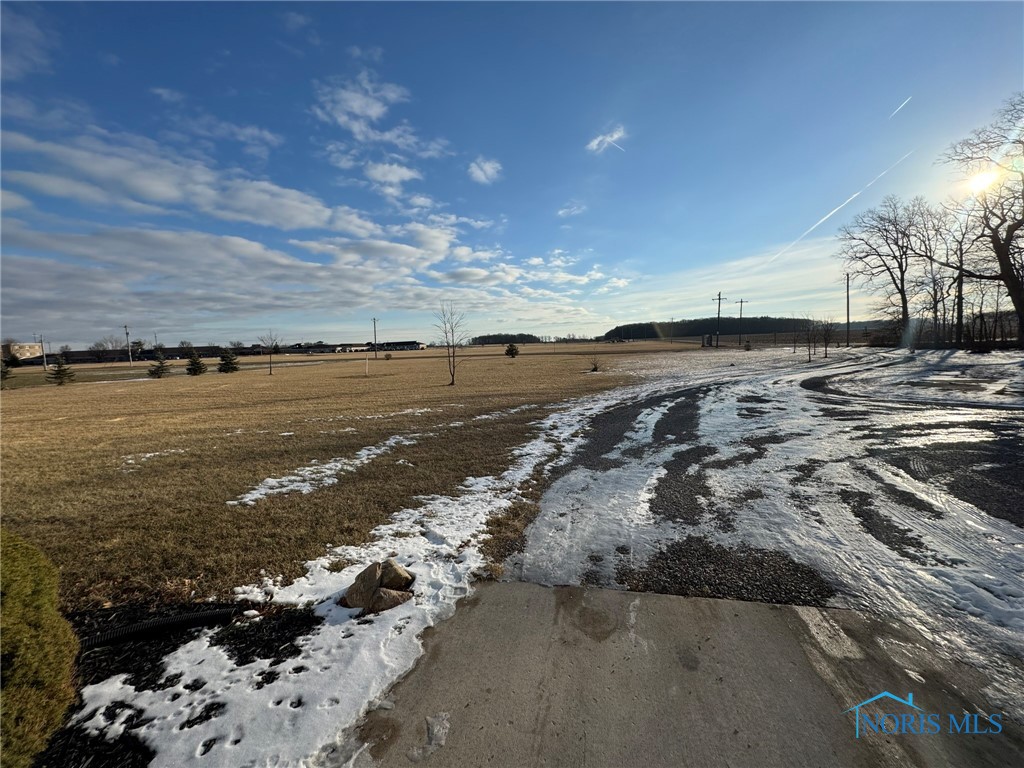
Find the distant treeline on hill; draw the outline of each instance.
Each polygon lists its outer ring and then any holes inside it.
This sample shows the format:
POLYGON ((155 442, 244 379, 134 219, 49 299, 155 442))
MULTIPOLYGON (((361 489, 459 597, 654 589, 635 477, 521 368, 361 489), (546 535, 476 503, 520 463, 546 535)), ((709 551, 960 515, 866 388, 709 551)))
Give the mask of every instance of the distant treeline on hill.
MULTIPOLYGON (((618 326, 604 334, 605 340, 616 339, 631 340, 702 336, 714 334, 718 328, 718 320, 714 317, 668 322, 637 323, 618 326)), ((721 317, 720 331, 722 335, 751 334, 758 334, 791 332, 799 319, 767 316, 740 318, 734 317, 721 317)))
POLYGON ((474 345, 511 344, 522 344, 541 343, 541 339, 537 336, 532 334, 521 334, 491 334, 474 337, 470 340, 470 344, 474 345))

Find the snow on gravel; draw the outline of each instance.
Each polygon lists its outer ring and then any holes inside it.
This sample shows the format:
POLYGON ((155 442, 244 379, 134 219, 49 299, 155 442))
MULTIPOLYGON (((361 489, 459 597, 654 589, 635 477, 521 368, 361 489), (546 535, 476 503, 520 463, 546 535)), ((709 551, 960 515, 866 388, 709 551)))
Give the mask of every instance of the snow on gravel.
MULTIPOLYGON (((615 566, 627 552, 629 566, 642 564, 664 544, 693 534, 730 547, 745 545, 783 552, 823 574, 839 591, 835 604, 879 613, 914 627, 943 653, 974 665, 988 673, 994 695, 1011 704, 1024 698, 1020 666, 1004 662, 1003 655, 1024 659, 1024 529, 957 496, 939 475, 917 479, 887 459, 893 451, 914 461, 931 449, 974 448, 1012 439, 1018 453, 1024 437, 1024 363, 1019 353, 976 355, 930 352, 840 353, 827 367, 802 364, 794 373, 790 357, 776 351, 762 355, 719 358, 704 356, 707 367, 675 368, 669 355, 650 360, 644 373, 656 375, 656 383, 637 389, 635 399, 653 394, 668 380, 667 392, 711 384, 704 393, 688 393, 699 405, 697 436, 687 441, 652 440, 652 425, 680 401, 668 399, 640 414, 605 459, 613 460, 607 468, 576 467, 553 483, 541 500, 541 513, 527 532, 526 550, 505 564, 527 580, 550 584, 599 583, 615 587, 615 566), (700 520, 694 524, 651 514, 651 503, 673 457, 696 446, 707 452, 683 471, 694 477, 700 520), (822 392, 801 385, 813 377, 826 378, 822 392)), ((999 467, 998 461, 973 465, 974 470, 999 467)))

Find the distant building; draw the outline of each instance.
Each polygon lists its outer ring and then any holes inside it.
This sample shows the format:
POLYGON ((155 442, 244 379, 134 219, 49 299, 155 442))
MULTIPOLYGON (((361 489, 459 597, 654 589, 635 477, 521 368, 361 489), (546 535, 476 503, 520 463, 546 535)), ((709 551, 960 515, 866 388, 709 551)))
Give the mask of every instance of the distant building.
POLYGON ((2 346, 2 358, 9 358, 12 354, 22 361, 26 361, 37 357, 42 358, 43 354, 43 345, 40 343, 4 343, 2 346))
POLYGON ((377 351, 398 351, 423 350, 427 348, 426 345, 417 341, 394 341, 392 342, 381 342, 375 345, 371 342, 367 342, 366 346, 368 350, 372 351, 376 348, 377 351))

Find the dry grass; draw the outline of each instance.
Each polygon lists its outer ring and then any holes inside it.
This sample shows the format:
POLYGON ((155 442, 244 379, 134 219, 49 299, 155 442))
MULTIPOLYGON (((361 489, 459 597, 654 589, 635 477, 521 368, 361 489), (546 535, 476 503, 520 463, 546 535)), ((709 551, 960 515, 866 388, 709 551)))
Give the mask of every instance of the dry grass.
MULTIPOLYGON (((258 580, 261 569, 294 577, 305 560, 321 555, 327 545, 362 543, 371 529, 421 495, 455 492, 466 476, 490 474, 508 467, 510 451, 528 438, 543 405, 607 388, 623 381, 621 374, 586 374, 593 344, 538 353, 528 346, 517 360, 506 359, 499 347, 473 351, 459 370, 458 386, 449 387, 441 353, 395 353, 394 360, 372 362, 366 378, 361 355, 314 360, 314 365, 277 365, 295 360, 276 357, 273 377, 262 367, 229 375, 179 376, 156 380, 29 387, 4 392, 2 399, 2 507, 4 524, 44 550, 60 569, 60 595, 64 610, 134 601, 176 601, 229 594, 231 587, 258 580), (377 459, 333 485, 308 495, 294 494, 268 498, 251 507, 225 504, 269 477, 283 476, 314 461, 349 456, 394 434, 434 433, 377 459), (472 422, 471 416, 527 404, 539 407, 495 420, 472 422), (442 426, 455 421, 467 422, 463 427, 442 426), (141 454, 163 454, 141 461, 141 454)), ((640 350, 640 344, 601 346, 609 363, 640 350)))

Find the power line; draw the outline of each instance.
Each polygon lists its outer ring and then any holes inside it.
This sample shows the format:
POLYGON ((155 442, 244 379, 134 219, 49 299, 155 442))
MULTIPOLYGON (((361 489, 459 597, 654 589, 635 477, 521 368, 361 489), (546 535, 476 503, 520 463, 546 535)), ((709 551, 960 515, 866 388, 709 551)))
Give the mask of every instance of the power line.
POLYGON ((846 276, 846 347, 849 348, 850 344, 850 275, 847 271, 846 276))
POLYGON ((740 310, 738 332, 738 344, 742 344, 742 330, 743 304, 750 302, 747 300, 739 300, 734 303, 738 303, 740 306, 740 310))
POLYGON ((717 301, 718 305, 716 332, 715 347, 719 347, 720 331, 721 303, 723 299, 720 291, 719 291, 716 299, 712 299, 713 301, 717 301))

